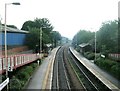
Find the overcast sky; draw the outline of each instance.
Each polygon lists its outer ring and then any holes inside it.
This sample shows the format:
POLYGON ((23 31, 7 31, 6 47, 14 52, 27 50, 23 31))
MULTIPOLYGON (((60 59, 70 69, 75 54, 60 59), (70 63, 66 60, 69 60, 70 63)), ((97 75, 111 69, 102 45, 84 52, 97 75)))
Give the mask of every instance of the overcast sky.
POLYGON ((72 39, 75 34, 81 29, 89 30, 94 31, 98 31, 102 23, 103 22, 105 21, 117 19, 118 15, 118 1, 120 0, 0 0, 0 16, 2 19, 2 23, 4 23, 4 19, 5 3, 20 2, 21 4, 20 6, 10 5, 7 6, 7 24, 16 26, 20 29, 25 21, 29 20, 33 20, 37 17, 38 18, 48 18, 53 26, 55 31, 59 31, 59 32, 61 35, 69 38, 72 39))

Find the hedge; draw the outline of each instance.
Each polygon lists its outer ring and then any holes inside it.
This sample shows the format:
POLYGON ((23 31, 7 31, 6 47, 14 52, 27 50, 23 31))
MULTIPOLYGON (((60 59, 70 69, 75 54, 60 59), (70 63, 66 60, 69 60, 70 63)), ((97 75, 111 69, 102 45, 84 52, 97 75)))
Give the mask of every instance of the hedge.
POLYGON ((99 58, 95 61, 95 64, 99 66, 101 68, 105 70, 110 73, 110 74, 114 76, 118 79, 120 79, 120 63, 107 59, 99 58))
POLYGON ((21 69, 16 72, 12 78, 11 80, 10 78, 10 82, 9 84, 10 88, 9 86, 10 90, 11 91, 21 91, 21 90, 24 86, 28 80, 31 76, 33 72, 37 66, 37 63, 33 63, 28 66, 25 66, 21 68, 21 69))
POLYGON ((10 81, 9 88, 10 86, 10 90, 15 91, 20 91, 22 86, 21 87, 21 83, 19 79, 14 76, 10 81))
POLYGON ((94 60, 95 56, 95 53, 90 52, 86 52, 85 54, 84 52, 84 55, 87 59, 92 60, 94 60))

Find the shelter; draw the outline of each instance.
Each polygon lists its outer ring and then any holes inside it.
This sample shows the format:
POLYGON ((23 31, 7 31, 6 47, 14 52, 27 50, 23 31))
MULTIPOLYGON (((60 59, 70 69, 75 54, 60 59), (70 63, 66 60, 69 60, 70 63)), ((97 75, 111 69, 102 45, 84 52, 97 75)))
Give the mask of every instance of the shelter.
POLYGON ((80 49, 80 52, 83 53, 91 50, 92 48, 91 44, 87 43, 83 43, 79 45, 80 49))

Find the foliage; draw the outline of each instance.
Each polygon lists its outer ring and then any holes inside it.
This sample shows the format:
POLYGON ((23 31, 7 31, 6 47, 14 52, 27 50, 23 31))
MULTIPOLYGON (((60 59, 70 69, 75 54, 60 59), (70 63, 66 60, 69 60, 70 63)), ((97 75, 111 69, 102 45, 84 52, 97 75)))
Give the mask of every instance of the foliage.
POLYGON ((31 77, 31 75, 33 71, 33 67, 31 66, 27 66, 25 70, 25 72, 27 72, 31 77))
POLYGON ((115 64, 117 65, 113 65, 111 68, 111 72, 119 79, 120 79, 120 64, 115 64))
MULTIPOLYGON (((118 21, 114 20, 115 21, 109 21, 102 23, 102 25, 99 30, 99 31, 96 32, 96 45, 97 51, 99 51, 107 57, 108 52, 109 53, 118 53, 119 49, 118 51, 118 47, 120 49, 118 45, 120 37, 119 30, 120 32, 120 27, 118 27, 118 24, 120 24, 118 21)), ((74 47, 77 45, 81 44, 82 43, 90 43, 92 46, 94 50, 95 44, 95 37, 94 39, 95 34, 92 32, 84 30, 81 30, 74 36, 73 41, 72 43, 74 47)))
POLYGON ((102 24, 102 26, 97 33, 97 42, 98 44, 97 45, 101 51, 102 52, 105 54, 112 53, 110 52, 114 53, 118 51, 118 23, 115 19, 115 21, 109 21, 102 24))
MULTIPOLYGON (((118 45, 120 45, 120 17, 118 20, 118 45)), ((118 53, 120 53, 120 46, 118 46, 118 53)))
MULTIPOLYGON (((120 79, 120 64, 116 62, 109 60, 107 56, 110 53, 120 53, 120 47, 117 45, 119 45, 118 43, 120 42, 118 42, 120 39, 120 18, 118 21, 114 20, 115 21, 108 21, 103 23, 99 30, 99 31, 96 32, 96 46, 97 50, 99 50, 101 54, 105 55, 107 57, 104 59, 100 57, 98 58, 97 56, 97 60, 95 61, 95 65, 96 64, 103 69, 109 72, 113 75, 119 79, 120 79)), ((81 30, 74 36, 72 44, 73 44, 77 49, 76 44, 78 45, 82 43, 88 43, 92 44, 92 45, 94 48, 95 50, 95 40, 94 35, 95 37, 94 33, 84 30, 81 30)), ((92 59, 94 58, 94 54, 89 52, 87 53, 85 53, 85 55, 88 59, 92 59)))
POLYGON ((22 91, 20 90, 22 86, 21 85, 20 80, 18 79, 14 76, 11 80, 10 78, 9 88, 10 86, 10 91, 22 91))
POLYGON ((28 79, 31 75, 33 71, 33 67, 31 66, 26 66, 26 67, 20 70, 17 74, 17 78, 21 80, 22 81, 27 81, 28 79))
MULTIPOLYGON (((29 31, 29 33, 26 37, 25 44, 29 46, 30 49, 34 49, 35 47, 35 45, 39 45, 40 43, 40 31, 42 31, 42 48, 44 49, 46 45, 47 44, 51 43, 52 44, 54 38, 53 33, 53 27, 47 18, 45 18, 39 19, 37 18, 33 21, 27 21, 23 24, 22 29, 28 31, 29 31)), ((56 41, 58 41, 58 36, 59 38, 58 34, 61 36, 58 32, 56 32, 57 38, 56 36, 56 41)))
POLYGON ((95 53, 90 52, 86 52, 84 55, 87 59, 92 60, 94 60, 95 56, 95 53))
POLYGON ((17 75, 17 78, 24 81, 28 81, 27 80, 29 77, 30 76, 29 73, 25 72, 25 70, 21 70, 17 75))
POLYGON ((45 32, 48 33, 50 32, 48 31, 52 31, 53 27, 50 23, 48 19, 47 18, 43 18, 41 19, 37 18, 33 21, 29 21, 31 20, 25 22, 22 27, 21 29, 27 31, 29 31, 30 28, 39 28, 40 30, 41 26, 43 29, 45 27, 46 28, 45 32))
POLYGON ((33 69, 34 70, 37 66, 39 64, 35 63, 32 63, 31 65, 33 69))
POLYGON ((83 30, 81 30, 74 36, 72 44, 75 46, 75 44, 78 45, 82 43, 87 43, 94 38, 94 33, 89 31, 83 30))
POLYGON ((56 31, 52 31, 51 34, 52 42, 54 46, 55 47, 56 47, 58 43, 61 39, 62 38, 59 32, 56 31))
POLYGON ((29 34, 26 35, 25 42, 26 45, 29 46, 30 49, 34 49, 36 44, 37 46, 39 44, 40 36, 39 38, 40 34, 40 33, 39 29, 35 28, 31 28, 29 31, 29 34))
POLYGON ((99 66, 101 68, 107 71, 113 75, 117 78, 120 79, 119 75, 120 77, 120 64, 114 61, 112 61, 108 59, 98 58, 95 62, 95 64, 99 66))
MULTIPOLYGON (((10 89, 8 90, 13 91, 21 91, 21 88, 22 90, 30 78, 33 72, 38 66, 38 64, 36 63, 32 63, 30 64, 28 65, 30 66, 24 66, 19 69, 18 69, 12 73, 12 78, 10 78, 9 87, 10 89)), ((1 77, 3 81, 4 79, 5 81, 6 77, 5 75, 0 75, 0 77, 1 77)), ((3 91, 6 91, 6 88, 4 88, 3 91)))
POLYGON ((34 25, 34 22, 29 20, 30 21, 26 21, 23 25, 21 29, 22 30, 29 31, 30 28, 34 27, 35 23, 34 25))

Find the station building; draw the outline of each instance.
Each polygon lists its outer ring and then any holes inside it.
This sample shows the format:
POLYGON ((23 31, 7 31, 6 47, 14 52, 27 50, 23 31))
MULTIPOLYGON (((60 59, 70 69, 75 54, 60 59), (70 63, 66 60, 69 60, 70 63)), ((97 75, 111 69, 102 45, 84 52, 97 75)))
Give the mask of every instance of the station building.
MULTIPOLYGON (((6 32, 7 38, 7 45, 10 46, 24 45, 24 42, 26 34, 28 34, 28 31, 21 30, 8 27, 6 28, 7 34, 6 32)), ((1 43, 0 41, 0 45, 4 45, 5 43, 5 38, 4 40, 5 35, 4 32, 4 28, 3 26, 0 30, 1 30, 0 33, 0 37, 2 41, 1 43)))
MULTIPOLYGON (((30 32, 26 31, 17 29, 8 27, 6 27, 6 33, 7 31, 6 35, 7 37, 6 41, 7 39, 7 44, 8 50, 14 48, 21 48, 22 47, 23 48, 25 43, 25 39, 26 35, 30 32)), ((4 50, 5 40, 5 30, 4 26, 1 26, 0 29, 0 50, 4 50)))

